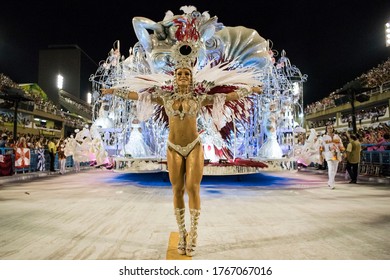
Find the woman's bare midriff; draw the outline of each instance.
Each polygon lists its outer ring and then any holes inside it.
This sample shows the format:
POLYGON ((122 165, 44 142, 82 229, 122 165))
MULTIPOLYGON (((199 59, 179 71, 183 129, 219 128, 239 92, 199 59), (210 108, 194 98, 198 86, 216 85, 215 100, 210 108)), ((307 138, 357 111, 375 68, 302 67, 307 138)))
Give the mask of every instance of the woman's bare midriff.
POLYGON ((182 120, 177 116, 171 116, 169 119, 169 137, 168 137, 170 142, 181 146, 185 146, 193 141, 198 137, 198 133, 196 117, 191 117, 187 116, 182 120))

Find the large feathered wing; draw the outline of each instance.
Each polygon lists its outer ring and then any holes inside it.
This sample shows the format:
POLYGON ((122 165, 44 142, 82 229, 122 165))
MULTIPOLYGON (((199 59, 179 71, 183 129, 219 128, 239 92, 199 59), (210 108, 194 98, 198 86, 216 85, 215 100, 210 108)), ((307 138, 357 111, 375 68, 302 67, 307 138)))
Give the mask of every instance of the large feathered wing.
POLYGON ((157 87, 159 88, 164 86, 167 82, 168 81, 172 80, 173 76, 163 73, 154 73, 152 74, 139 74, 133 75, 129 74, 119 81, 115 87, 119 88, 124 87, 131 91, 140 92, 150 88, 157 87))

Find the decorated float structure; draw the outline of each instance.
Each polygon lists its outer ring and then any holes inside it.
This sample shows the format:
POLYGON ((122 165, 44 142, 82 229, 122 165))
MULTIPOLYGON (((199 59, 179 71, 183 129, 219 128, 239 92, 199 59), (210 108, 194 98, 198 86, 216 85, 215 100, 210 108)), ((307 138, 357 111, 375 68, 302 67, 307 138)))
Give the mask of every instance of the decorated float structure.
POLYGON ((158 22, 142 17, 133 18, 133 27, 139 41, 130 49, 127 57, 121 54, 119 41, 115 42, 106 60, 102 61, 96 73, 90 77, 93 87, 93 124, 91 128, 109 157, 114 164, 114 171, 134 173, 166 171, 166 143, 169 127, 164 109, 159 106, 143 106, 152 88, 156 87, 155 83, 145 78, 142 84, 133 86, 143 93, 138 101, 125 100, 117 96, 100 95, 101 88, 109 88, 124 84, 130 77, 152 77, 167 87, 172 86, 169 76, 173 69, 171 51, 181 36, 199 36, 200 50, 197 54, 197 63, 194 75, 194 90, 200 94, 212 94, 213 90, 235 86, 228 83, 230 75, 247 71, 256 78, 257 84, 262 86, 264 92, 259 95, 251 95, 242 99, 205 107, 197 118, 205 157, 204 175, 224 175, 256 173, 262 170, 279 170, 285 168, 291 168, 297 157, 294 140, 295 129, 301 126, 303 121, 303 84, 307 78, 298 68, 291 64, 284 51, 280 53, 272 49, 270 42, 259 35, 257 31, 241 26, 229 28, 218 22, 217 16, 211 17, 208 12, 201 13, 192 6, 185 6, 180 9, 184 14, 176 15, 169 10, 162 21, 158 22))

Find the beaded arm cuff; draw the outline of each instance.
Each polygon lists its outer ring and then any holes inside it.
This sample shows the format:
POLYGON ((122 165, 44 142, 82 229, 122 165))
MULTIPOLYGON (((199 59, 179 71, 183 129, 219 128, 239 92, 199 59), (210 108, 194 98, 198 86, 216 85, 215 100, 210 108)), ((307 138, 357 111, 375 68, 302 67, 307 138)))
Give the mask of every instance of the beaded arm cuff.
POLYGON ((240 88, 240 89, 236 91, 239 98, 242 98, 247 96, 251 93, 248 89, 244 88, 240 88))
POLYGON ((128 97, 129 91, 123 88, 115 88, 113 92, 113 94, 124 99, 127 99, 128 97))

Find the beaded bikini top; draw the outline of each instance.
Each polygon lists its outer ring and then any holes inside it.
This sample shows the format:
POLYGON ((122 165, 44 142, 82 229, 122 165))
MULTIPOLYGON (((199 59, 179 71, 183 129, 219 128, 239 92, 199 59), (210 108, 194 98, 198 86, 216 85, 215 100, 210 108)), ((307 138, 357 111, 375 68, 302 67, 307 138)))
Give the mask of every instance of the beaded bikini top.
POLYGON ((194 116, 198 114, 201 109, 202 102, 206 97, 206 95, 194 95, 190 93, 185 95, 171 94, 167 94, 160 96, 163 100, 166 113, 169 117, 174 116, 179 116, 180 120, 183 120, 185 115, 194 116))

